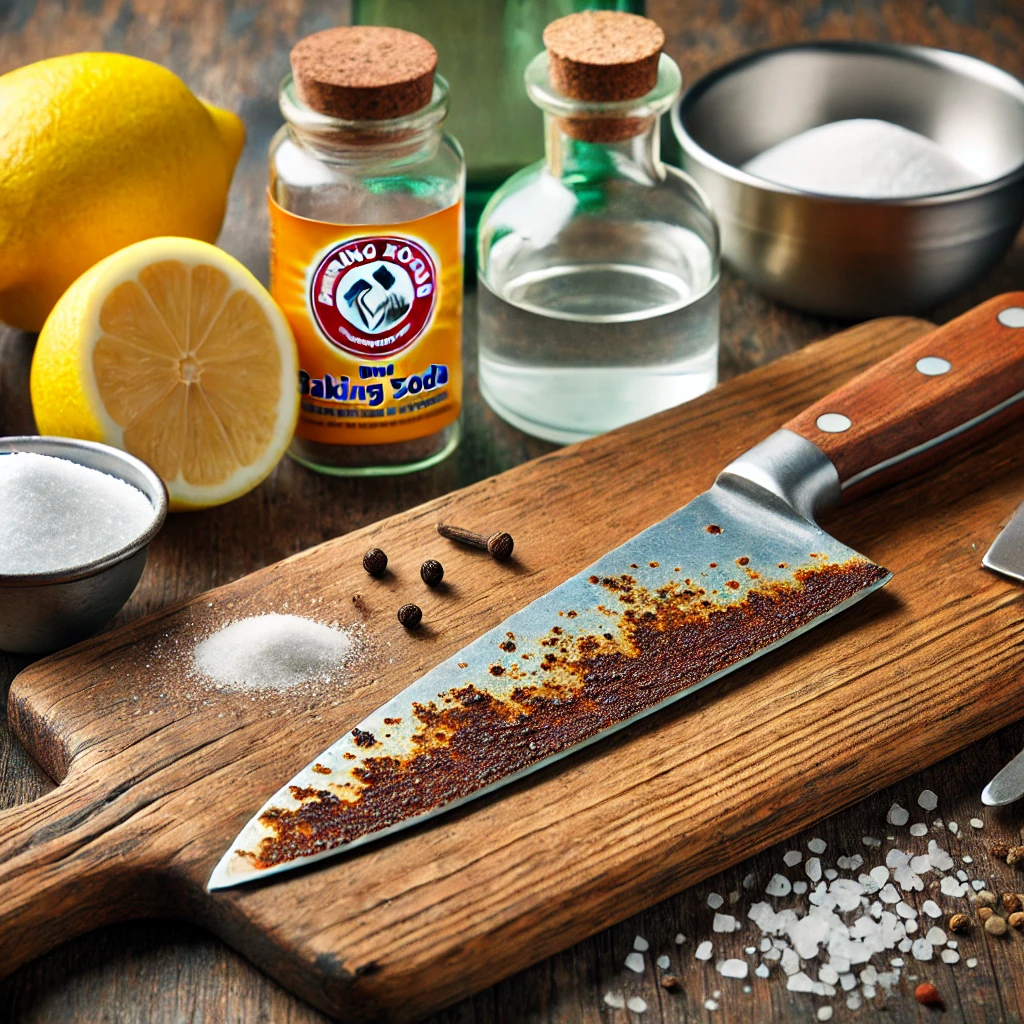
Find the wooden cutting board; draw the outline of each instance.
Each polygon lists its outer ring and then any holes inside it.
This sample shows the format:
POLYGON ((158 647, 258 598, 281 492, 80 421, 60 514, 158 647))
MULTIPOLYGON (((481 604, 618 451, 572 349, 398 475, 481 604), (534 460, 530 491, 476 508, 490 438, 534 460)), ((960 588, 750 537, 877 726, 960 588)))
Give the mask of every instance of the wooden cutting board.
POLYGON ((0 814, 0 964, 8 971, 69 936, 120 918, 178 914, 211 928, 292 990, 345 1021, 405 1021, 451 1003, 723 868, 1018 718, 1024 649, 1024 589, 980 568, 981 554, 1024 495, 1024 446, 1016 424, 937 470, 844 508, 824 525, 839 538, 895 572, 893 583, 843 615, 672 708, 459 812, 271 884, 208 895, 204 884, 222 852, 266 796, 375 706, 507 615, 709 486, 720 467, 818 397, 928 329, 923 320, 891 319, 864 324, 721 387, 697 401, 585 444, 566 449, 293 557, 226 586, 30 666, 13 683, 8 711, 17 735, 60 786, 45 798, 0 814), (362 638, 349 683, 255 696, 215 690, 188 669, 195 638, 234 618, 269 611, 297 613, 357 626, 362 638), (515 534, 517 559, 506 566, 435 536, 438 519, 515 534), (372 544, 386 549, 394 572, 379 582, 363 573, 359 556, 372 544), (418 581, 418 566, 428 556, 442 559, 450 586, 434 594, 418 581), (394 612, 407 599, 424 606, 424 629, 403 631, 394 612))

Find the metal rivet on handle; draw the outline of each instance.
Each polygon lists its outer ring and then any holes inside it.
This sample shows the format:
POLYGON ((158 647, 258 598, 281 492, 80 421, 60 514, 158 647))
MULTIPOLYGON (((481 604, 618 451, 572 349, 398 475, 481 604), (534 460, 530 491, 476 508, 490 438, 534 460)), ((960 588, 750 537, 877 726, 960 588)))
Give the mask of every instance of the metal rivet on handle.
POLYGON ((852 426, 852 422, 847 416, 837 413, 826 413, 818 417, 816 421, 817 428, 823 432, 832 433, 840 433, 846 431, 852 426))
POLYGON ((929 356, 920 358, 915 365, 917 371, 924 375, 931 376, 937 376, 942 375, 950 371, 952 363, 940 357, 929 356))
POLYGON ((1024 308, 1020 307, 1008 307, 1000 312, 997 316, 998 321, 1004 326, 1011 328, 1020 328, 1024 327, 1024 308))

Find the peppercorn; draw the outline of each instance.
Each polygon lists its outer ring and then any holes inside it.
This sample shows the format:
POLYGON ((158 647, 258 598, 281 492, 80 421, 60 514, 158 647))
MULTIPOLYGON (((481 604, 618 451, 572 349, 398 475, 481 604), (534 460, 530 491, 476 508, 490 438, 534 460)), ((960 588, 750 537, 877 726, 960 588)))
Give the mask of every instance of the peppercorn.
POLYGON ((948 923, 949 929, 956 933, 962 933, 968 931, 971 926, 971 919, 965 914, 961 913, 957 913, 950 916, 948 923))
POLYGON ((1010 915, 1008 921, 1011 926, 1018 929, 1024 926, 1024 912, 1018 911, 1010 915))
POLYGON ((439 561, 432 559, 428 559, 421 564, 420 573, 422 579, 425 584, 431 587, 435 587, 441 583, 444 575, 444 570, 442 565, 439 561))
POLYGON ((983 922, 985 922, 993 916, 994 912, 992 908, 987 906, 980 906, 977 911, 978 918, 983 922))
POLYGON ((1008 852, 1006 858, 1006 863, 1011 866, 1013 866, 1024 860, 1024 847, 1011 847, 1008 852))
POLYGON ((375 547, 368 550, 363 556, 362 563, 364 570, 371 575, 377 577, 382 577, 387 568, 388 560, 387 556, 384 551, 379 548, 375 547))
POLYGON ((986 920, 984 925, 986 932, 994 936, 1003 936, 1007 931, 1007 924, 1005 919, 994 914, 986 920))
POLYGON ((667 991, 672 992, 677 992, 681 990, 682 986, 680 980, 677 976, 670 974, 666 974, 661 977, 660 983, 661 987, 667 991))
POLYGON ((1004 910, 1008 913, 1014 913, 1020 911, 1022 907, 1021 901, 1019 896, 1013 893, 1005 893, 1002 897, 1002 902, 1004 910))
POLYGON ((989 851, 990 855, 998 859, 1005 860, 1010 850, 1010 845, 1004 842, 994 842, 989 847, 989 851))
POLYGON ((397 613, 398 620, 406 629, 414 629, 419 625, 422 619, 422 611, 419 606, 412 603, 407 603, 400 607, 397 613))
POLYGON ((925 1006, 940 1007, 944 1004, 936 987, 931 982, 922 982, 915 989, 915 998, 920 1004, 925 1006))

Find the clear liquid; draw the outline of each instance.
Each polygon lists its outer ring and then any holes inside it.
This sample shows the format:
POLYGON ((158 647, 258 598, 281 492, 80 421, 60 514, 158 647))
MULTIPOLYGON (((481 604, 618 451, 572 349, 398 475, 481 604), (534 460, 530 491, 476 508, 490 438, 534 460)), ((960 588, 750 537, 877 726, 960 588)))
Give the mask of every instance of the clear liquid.
POLYGON ((659 261, 660 268, 637 264, 575 262, 525 270, 502 277, 501 268, 516 265, 515 253, 498 253, 490 274, 494 288, 480 275, 480 387, 485 400, 502 418, 530 434, 559 443, 569 443, 599 434, 695 398, 717 384, 719 321, 719 288, 713 257, 703 240, 687 229, 665 226, 660 234, 669 233, 674 259, 659 261))

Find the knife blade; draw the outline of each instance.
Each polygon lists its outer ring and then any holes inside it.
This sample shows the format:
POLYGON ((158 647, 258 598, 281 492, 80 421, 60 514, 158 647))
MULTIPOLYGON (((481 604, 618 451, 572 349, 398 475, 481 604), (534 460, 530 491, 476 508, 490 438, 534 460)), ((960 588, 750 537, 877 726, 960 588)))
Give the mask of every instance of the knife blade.
POLYGON ((1024 406, 1024 333, 1001 325, 997 313, 1024 303, 1024 292, 992 300, 900 351, 801 414, 722 470, 711 489, 528 605, 411 684, 332 744, 265 802, 216 864, 207 888, 222 889, 303 866, 429 820, 607 737, 754 660, 851 606, 889 581, 890 573, 823 531, 814 520, 818 513, 990 432, 1024 406), (931 373, 937 361, 955 372, 931 373))
POLYGON ((1019 581, 1024 582, 1024 503, 1017 508, 1010 521, 998 535, 984 556, 982 562, 985 567, 1019 581))
POLYGON ((1003 806, 1014 802, 1024 796, 1024 751, 1008 762, 984 788, 982 792, 982 803, 988 806, 1003 806))

